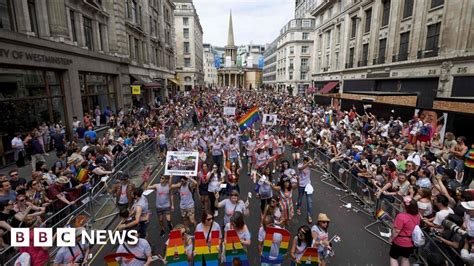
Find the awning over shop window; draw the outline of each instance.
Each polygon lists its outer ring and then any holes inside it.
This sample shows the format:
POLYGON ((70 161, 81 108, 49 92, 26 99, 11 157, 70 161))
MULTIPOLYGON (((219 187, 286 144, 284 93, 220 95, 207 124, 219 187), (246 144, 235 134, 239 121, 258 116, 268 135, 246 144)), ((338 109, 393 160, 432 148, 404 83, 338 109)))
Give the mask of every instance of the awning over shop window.
POLYGON ((177 85, 179 85, 179 82, 175 79, 173 79, 169 78, 168 80, 177 85))
POLYGON ((321 94, 325 94, 330 92, 335 88, 338 86, 339 82, 329 82, 318 92, 321 94))
POLYGON ((146 76, 140 75, 129 75, 131 76, 141 85, 145 88, 150 89, 158 89, 162 87, 160 83, 157 82, 146 76))

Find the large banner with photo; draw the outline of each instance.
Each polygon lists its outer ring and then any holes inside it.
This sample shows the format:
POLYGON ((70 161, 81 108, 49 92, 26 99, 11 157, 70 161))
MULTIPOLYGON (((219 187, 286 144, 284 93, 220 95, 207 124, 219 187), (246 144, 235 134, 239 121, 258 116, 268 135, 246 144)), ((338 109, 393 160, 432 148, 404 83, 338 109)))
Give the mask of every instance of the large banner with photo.
POLYGON ((432 140, 436 133, 437 134, 438 134, 440 138, 440 142, 443 143, 445 134, 446 132, 446 127, 447 123, 448 113, 427 109, 415 109, 414 116, 416 116, 420 118, 425 123, 429 123, 431 127, 431 132, 430 137, 432 140))
POLYGON ((199 152, 183 151, 168 151, 167 154, 165 168, 165 175, 186 176, 196 176, 198 167, 199 152))

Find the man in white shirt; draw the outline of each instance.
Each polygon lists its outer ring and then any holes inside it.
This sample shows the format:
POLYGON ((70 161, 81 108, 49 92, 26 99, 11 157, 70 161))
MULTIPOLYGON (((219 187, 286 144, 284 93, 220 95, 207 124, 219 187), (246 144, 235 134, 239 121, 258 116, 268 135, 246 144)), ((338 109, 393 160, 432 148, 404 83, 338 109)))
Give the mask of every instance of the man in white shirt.
POLYGON ((14 150, 14 159, 18 167, 20 167, 24 166, 25 162, 24 161, 25 155, 24 144, 21 138, 21 134, 19 133, 17 133, 15 137, 12 139, 11 144, 11 145, 14 150))
POLYGON ((421 159, 419 154, 416 151, 413 145, 409 144, 407 144, 404 148, 404 150, 408 152, 408 154, 407 161, 411 161, 412 162, 417 166, 419 167, 421 163, 421 159))
POLYGON ((455 212, 450 208, 448 207, 449 201, 447 197, 443 195, 437 195, 435 203, 439 210, 433 218, 429 219, 424 218, 423 220, 427 225, 427 226, 435 228, 439 230, 443 229, 442 223, 449 214, 453 214, 455 212))

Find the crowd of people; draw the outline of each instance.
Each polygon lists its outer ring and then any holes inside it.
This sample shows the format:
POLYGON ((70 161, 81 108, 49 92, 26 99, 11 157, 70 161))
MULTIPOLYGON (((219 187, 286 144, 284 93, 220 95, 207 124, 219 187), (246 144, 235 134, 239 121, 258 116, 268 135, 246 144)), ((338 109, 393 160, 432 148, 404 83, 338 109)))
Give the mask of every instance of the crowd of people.
MULTIPOLYGON (((314 159, 314 152, 327 156, 331 163, 340 163, 346 166, 348 171, 364 183, 367 191, 374 191, 378 201, 403 206, 405 210, 394 217, 390 254, 390 265, 406 265, 415 248, 412 238, 416 225, 431 234, 437 242, 428 242, 418 250, 422 253, 429 253, 430 265, 444 265, 443 251, 459 262, 474 263, 474 256, 471 252, 470 236, 474 236, 474 224, 470 218, 474 213, 474 201, 469 190, 474 174, 474 144, 469 147, 465 137, 444 131, 441 122, 427 111, 421 112, 406 122, 399 117, 379 117, 365 109, 342 110, 340 106, 318 106, 311 96, 292 96, 280 93, 229 88, 216 91, 204 91, 197 97, 180 97, 157 109, 146 112, 136 108, 131 114, 113 113, 106 119, 111 127, 102 139, 90 133, 92 124, 85 132, 81 122, 75 122, 75 138, 65 145, 64 161, 55 165, 54 171, 37 159, 31 182, 37 181, 39 188, 22 188, 21 181, 13 176, 4 177, 0 189, 0 209, 21 223, 33 216, 40 221, 51 205, 61 208, 75 204, 71 191, 79 191, 89 184, 73 181, 83 166, 99 176, 109 174, 112 169, 110 164, 128 145, 155 137, 162 157, 166 151, 199 151, 198 176, 161 176, 156 184, 145 183, 143 189, 130 182, 127 174, 119 175, 120 181, 108 190, 115 195, 123 222, 119 225, 118 230, 137 229, 140 239, 139 243, 119 245, 118 252, 134 253, 134 258, 121 258, 122 265, 148 265, 153 259, 150 245, 148 228, 152 215, 158 216, 160 236, 164 236, 172 230, 181 230, 189 264, 193 262, 193 233, 220 231, 220 244, 225 242, 225 232, 235 230, 245 250, 250 254, 256 251, 249 250, 253 233, 258 235, 259 251, 258 256, 262 255, 265 232, 268 227, 285 228, 297 228, 289 248, 289 261, 295 265, 301 263, 300 258, 307 247, 317 247, 320 265, 325 265, 334 253, 328 232, 330 219, 325 213, 313 213, 314 179, 311 169, 320 163, 314 159), (258 107, 260 116, 267 114, 277 114, 277 125, 264 125, 261 121, 250 125, 242 124, 239 119, 254 107, 258 107), (145 188, 156 191, 155 213, 143 192, 145 188), (250 232, 246 222, 256 220, 260 223, 260 232, 250 232), (177 128, 172 136, 165 136, 164 129, 173 122, 177 128), (259 201, 260 213, 250 213, 249 203, 259 201), (240 181, 247 178, 255 185, 252 189, 243 189, 240 181), (236 114, 232 116, 224 115, 223 107, 236 107, 236 114), (194 127, 183 127, 191 111, 194 127), (180 223, 173 223, 171 218, 174 213, 180 213, 180 223), (304 223, 298 225, 294 217, 304 217, 304 223), (84 146, 75 145, 84 139, 84 146)), ((282 239, 276 234, 270 257, 278 257, 278 246, 282 239)), ((368 196, 366 202, 373 205, 372 198, 368 196)), ((80 259, 74 256, 68 259, 80 259)))

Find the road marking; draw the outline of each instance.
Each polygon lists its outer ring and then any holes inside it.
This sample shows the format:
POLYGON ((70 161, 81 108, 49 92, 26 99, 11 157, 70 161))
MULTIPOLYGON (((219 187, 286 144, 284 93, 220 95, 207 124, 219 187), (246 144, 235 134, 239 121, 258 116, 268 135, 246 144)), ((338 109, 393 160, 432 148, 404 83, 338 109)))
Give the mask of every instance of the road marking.
MULTIPOLYGON (((105 246, 108 245, 107 243, 106 245, 102 245, 96 253, 94 257, 90 260, 88 264, 91 265, 93 262, 99 255, 102 251, 105 246)), ((151 180, 149 184, 152 184, 161 171, 164 167, 164 165, 161 165, 159 169, 151 180)), ((117 225, 113 231, 114 233, 122 222, 123 220, 123 219, 122 219, 118 225, 117 225)), ((107 238, 106 243, 109 239, 109 236, 107 236, 107 238)))

